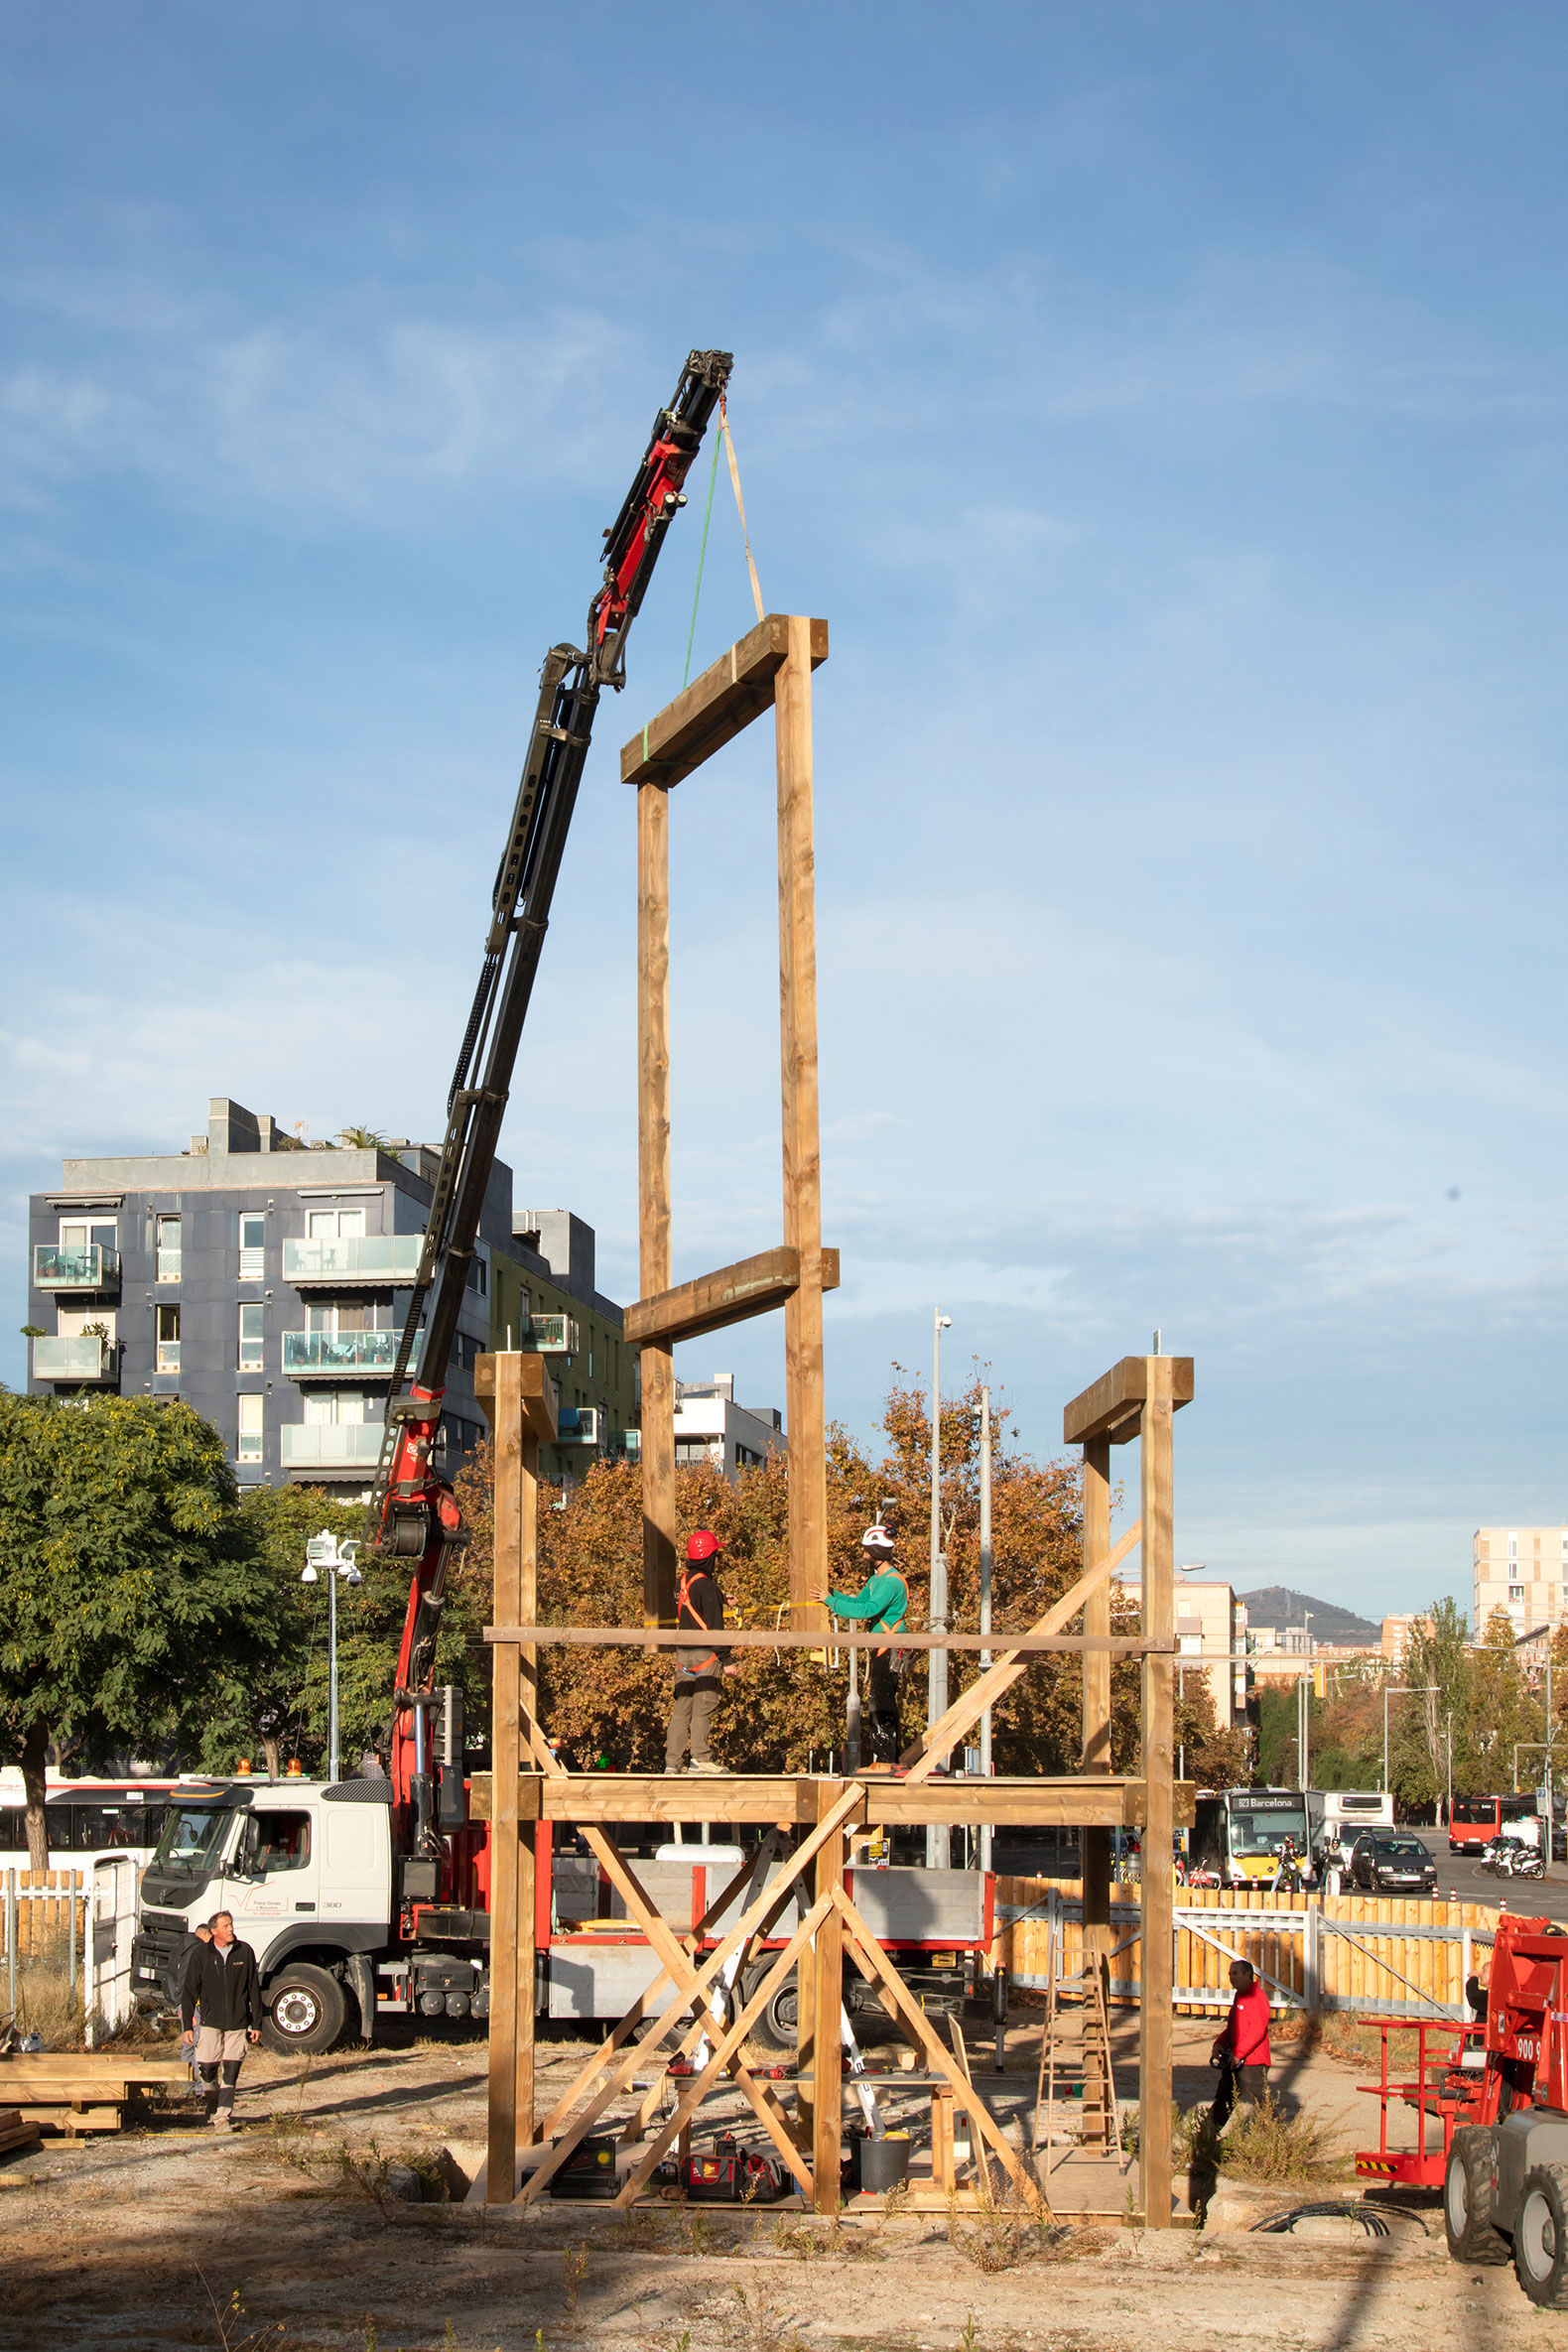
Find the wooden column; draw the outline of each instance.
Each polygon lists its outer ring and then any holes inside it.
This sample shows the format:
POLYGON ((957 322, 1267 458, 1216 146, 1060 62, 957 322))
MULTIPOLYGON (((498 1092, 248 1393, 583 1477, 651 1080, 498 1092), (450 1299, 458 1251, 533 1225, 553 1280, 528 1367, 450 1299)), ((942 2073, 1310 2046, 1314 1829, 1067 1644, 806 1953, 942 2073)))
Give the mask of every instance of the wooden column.
POLYGON ((778 819, 784 1241, 799 1253, 799 1285, 785 1305, 787 1437, 789 1462, 789 1572, 792 1627, 799 1632, 826 1625, 826 1612, 808 1601, 809 1591, 828 1582, 819 1097, 816 989, 812 716, 812 622, 793 615, 788 620, 788 652, 775 680, 778 819))
MULTIPOLYGON (((490 2012, 488 2024, 489 2088, 486 2198, 490 2204, 509 2204, 513 2199, 517 2152, 534 2141, 534 1972, 535 1848, 533 1823, 518 1824, 518 1780, 528 1753, 522 1720, 536 1711, 536 1651, 532 1645, 495 1645, 492 1658, 492 1813, 490 1839, 490 2012)), ((525 1424, 523 1353, 510 1351, 489 1358, 490 1377, 476 1383, 480 1403, 490 1418, 494 1448, 494 1610, 496 1622, 536 1623, 538 1438, 525 1424)), ((541 1359, 531 1359, 537 1380, 541 1359)))
MULTIPOLYGON (((1146 1655, 1142 1672, 1142 1769, 1146 1792, 1146 1821, 1140 1870, 1140 1963, 1141 1993, 1139 2160, 1145 2227, 1165 2230, 1171 2224, 1172 2036, 1174 1954, 1174 1746, 1172 1657, 1146 1655)), ((1173 1437, 1173 1359, 1154 1356, 1146 1361, 1146 1387, 1140 1417, 1142 1551, 1142 1631, 1145 1637, 1174 1642, 1173 1437)))
MULTIPOLYGON (((637 786, 638 907, 638 1111, 640 1287, 645 1299, 671 1288, 671 1168, 669 1087, 669 795, 665 785, 645 781, 637 786)), ((643 1519, 643 1606, 646 1625, 673 1624, 677 1583, 673 1349, 650 1343, 641 1350, 641 1448, 643 1519)))
MULTIPOLYGON (((1097 1968, 1106 1981, 1111 1944, 1111 1905, 1112 1836, 1109 1828, 1085 1828, 1080 1832, 1085 1966, 1097 1968)), ((1112 1768, 1111 1737, 1111 1661, 1109 1651, 1086 1651, 1083 1655, 1082 1737, 1084 1772, 1109 1775, 1112 1768)), ((1083 1498, 1083 1568, 1088 1575, 1110 1552, 1111 1484, 1109 1438, 1097 1436, 1084 1445, 1083 1498)), ((1085 1603, 1084 1633, 1109 1635, 1111 1625, 1111 1584, 1107 1582, 1091 1593, 1085 1603)), ((1096 2089, 1111 2087, 1086 2082, 1086 2105, 1096 2089)))
MULTIPOLYGON (((844 1931, 841 1913, 835 1908, 820 1926, 816 1939, 814 1996, 816 2012, 813 2163, 817 2211, 831 2215, 839 2212, 843 2110, 843 2050, 842 2031, 844 1931)), ((815 1861, 815 1896, 818 1900, 844 1891, 847 1836, 841 1829, 825 1842, 815 1861)), ((832 1810, 845 1792, 835 1781, 823 1780, 818 1787, 819 1820, 832 1810)))

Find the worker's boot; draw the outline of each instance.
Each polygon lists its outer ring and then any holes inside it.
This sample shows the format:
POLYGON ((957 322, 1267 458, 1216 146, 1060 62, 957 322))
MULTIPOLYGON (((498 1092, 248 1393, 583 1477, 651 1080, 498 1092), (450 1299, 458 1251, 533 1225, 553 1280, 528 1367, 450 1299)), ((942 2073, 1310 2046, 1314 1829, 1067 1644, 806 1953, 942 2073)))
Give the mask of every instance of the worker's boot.
POLYGON ((690 1773, 707 1776, 722 1776, 724 1767, 709 1759, 693 1760, 689 1766, 690 1773))

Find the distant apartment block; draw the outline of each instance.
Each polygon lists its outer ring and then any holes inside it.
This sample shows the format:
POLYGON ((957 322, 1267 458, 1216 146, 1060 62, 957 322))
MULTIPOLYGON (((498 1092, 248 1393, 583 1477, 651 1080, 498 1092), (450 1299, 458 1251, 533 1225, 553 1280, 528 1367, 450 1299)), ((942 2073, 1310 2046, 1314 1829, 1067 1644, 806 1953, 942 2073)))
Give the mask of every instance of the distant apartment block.
POLYGON ((674 1423, 676 1466, 710 1461, 733 1483, 744 1469, 761 1465, 770 1451, 785 1451, 782 1415, 774 1408, 747 1408, 734 1403, 734 1375, 721 1374, 705 1383, 677 1381, 674 1423))
MULTIPOLYGON (((1245 1720, 1247 1666, 1240 1654, 1247 1648, 1247 1611, 1229 1582, 1178 1577, 1175 1598, 1178 1684, 1185 1690, 1201 1679, 1207 1683, 1215 1708, 1217 1722, 1222 1729, 1233 1728, 1245 1720)), ((1138 1579, 1119 1579, 1130 1597, 1139 1591, 1138 1579)))
POLYGON ((1538 1626, 1556 1627, 1563 1619, 1563 1591, 1568 1578, 1568 1524, 1543 1527, 1494 1527, 1477 1529, 1474 1539, 1474 1637, 1483 1640, 1492 1617, 1500 1611, 1507 1618, 1515 1637, 1538 1626))
POLYGON ((595 1289, 595 1231, 568 1210, 512 1210, 509 1239, 493 1247, 490 1259, 491 1347, 537 1349, 547 1354, 559 1395, 559 1443, 540 1447, 540 1476, 569 1487, 596 1461, 623 1459, 638 1452, 639 1364, 623 1339, 623 1309, 595 1289))
MULTIPOLYGON (((138 1394, 186 1400, 220 1432, 241 1484, 327 1485, 348 1501, 368 1494, 380 1455, 386 1404, 437 1173, 438 1151, 403 1139, 342 1145, 307 1144, 229 1099, 212 1098, 206 1131, 178 1154, 65 1160, 60 1187, 32 1196, 30 1239, 31 1392, 60 1395, 138 1394)), ((454 1477, 486 1426, 472 1387, 476 1358, 494 1344, 492 1265, 551 1268, 513 1229, 510 1169, 497 1161, 486 1190, 473 1268, 444 1381, 442 1468, 454 1477)), ((577 1462, 596 1457, 611 1416, 590 1406, 583 1447, 579 1330, 528 1321, 511 1293, 516 1346, 544 1346, 561 1386, 577 1462)), ((585 1316, 590 1335, 618 1326, 618 1310, 589 1289, 585 1316)), ((565 1212, 549 1212, 577 1230, 577 1262, 592 1263, 592 1232, 565 1212)))
POLYGON ((1380 1653, 1384 1664, 1390 1667, 1402 1667, 1405 1663, 1411 1641, 1417 1632, 1426 1633, 1430 1631, 1432 1622, 1429 1616, 1417 1614, 1385 1617, 1381 1620, 1381 1636, 1380 1653))

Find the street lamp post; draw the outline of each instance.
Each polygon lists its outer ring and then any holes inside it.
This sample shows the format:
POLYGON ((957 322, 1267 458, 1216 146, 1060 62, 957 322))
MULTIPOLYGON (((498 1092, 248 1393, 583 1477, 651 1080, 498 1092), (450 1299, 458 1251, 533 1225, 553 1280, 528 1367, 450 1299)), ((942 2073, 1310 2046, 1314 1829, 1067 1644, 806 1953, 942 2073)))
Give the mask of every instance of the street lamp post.
MULTIPOLYGON (((982 1637, 990 1633, 992 1593, 990 1416, 989 1387, 983 1384, 980 1391, 980 1631, 982 1637)), ((980 1773, 987 1778, 992 1774, 992 1715, 988 1705, 982 1715, 980 1729, 980 1773)), ((980 1870, 990 1871, 992 1858, 992 1827, 988 1822, 980 1826, 979 1845, 980 1870)), ((980 1659, 980 1672, 986 1671, 992 1662, 989 1650, 982 1650, 980 1659)))
POLYGON ((339 1544, 329 1531, 325 1530, 307 1541, 307 1563, 301 1578, 302 1583, 315 1584, 324 1568, 327 1573, 329 1676, 328 1705, 328 1780, 333 1783, 340 1777, 336 1611, 336 1591, 338 1578, 351 1587, 362 1585, 363 1577, 356 1565, 357 1539, 350 1539, 339 1544))
MULTIPOLYGON (((1526 1631, 1515 1639, 1514 1648, 1545 1637, 1545 1700, 1544 1784, 1546 1793, 1545 1840, 1545 1865, 1549 1873, 1552 1857, 1554 1799, 1552 1777, 1553 1723, 1552 1718, 1552 1629, 1550 1625, 1543 1625, 1526 1631)), ((1517 1782, 1517 1753, 1516 1749, 1514 1776, 1515 1786, 1517 1782)))
MULTIPOLYGON (((934 1310, 933 1377, 931 1430, 930 1630, 935 1635, 946 1632, 948 1611, 947 1562, 942 1545, 940 1482, 941 1468, 940 1429, 940 1350, 942 1329, 951 1327, 951 1318, 934 1310)), ((928 1661, 928 1728, 933 1728, 946 1711, 948 1702, 948 1656, 945 1650, 933 1646, 928 1661)), ((926 1834, 926 1867, 932 1869, 946 1867, 951 1859, 951 1833, 945 1825, 928 1824, 926 1834)))

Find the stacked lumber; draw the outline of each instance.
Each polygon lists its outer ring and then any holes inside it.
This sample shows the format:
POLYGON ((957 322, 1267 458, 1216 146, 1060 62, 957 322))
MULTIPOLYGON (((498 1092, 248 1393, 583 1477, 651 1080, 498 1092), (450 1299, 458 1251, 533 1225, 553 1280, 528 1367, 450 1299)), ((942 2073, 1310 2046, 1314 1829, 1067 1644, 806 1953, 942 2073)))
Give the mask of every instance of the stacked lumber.
POLYGON ((20 2109, 0 2109, 0 2154, 6 2154, 37 2145, 41 2136, 39 2124, 35 2121, 24 2118, 20 2109))
POLYGON ((13 2114, 21 2124, 68 2134, 120 2130, 124 2110, 134 2090, 156 2085, 179 2084, 188 2080, 188 2068, 179 2060, 144 2057, 133 2051, 98 2053, 48 2053, 0 2056, 0 2113, 13 2114))

